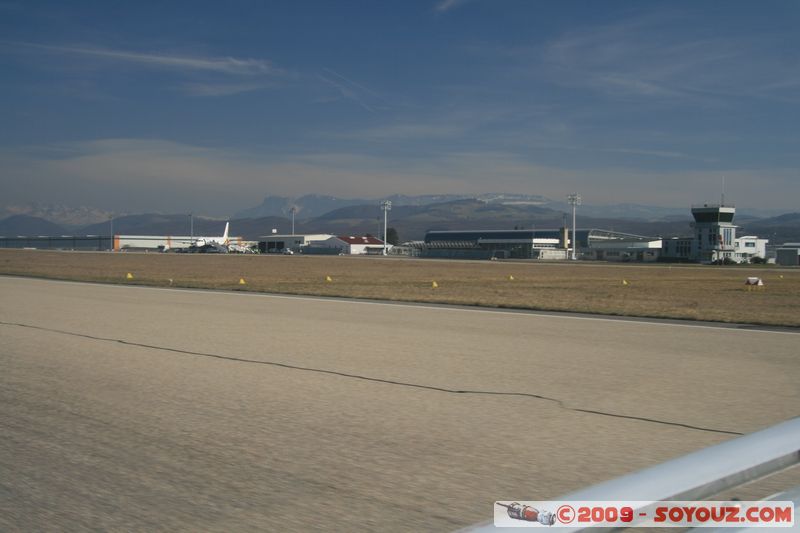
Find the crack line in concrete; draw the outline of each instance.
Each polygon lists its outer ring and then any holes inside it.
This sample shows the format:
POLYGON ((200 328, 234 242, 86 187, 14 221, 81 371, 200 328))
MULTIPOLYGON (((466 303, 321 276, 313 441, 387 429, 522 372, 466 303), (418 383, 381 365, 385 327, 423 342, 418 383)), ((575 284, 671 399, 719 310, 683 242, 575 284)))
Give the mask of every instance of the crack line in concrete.
POLYGON ((0 321, 1 325, 22 327, 105 342, 111 342, 124 345, 217 359, 236 362, 272 366, 293 370, 333 375, 347 378, 454 394, 508 396, 532 398, 556 403, 562 409, 575 412, 640 421, 701 431, 740 436, 744 434, 743 433, 651 418, 567 406, 563 400, 533 393, 483 390, 455 389, 392 380, 337 371, 289 364, 272 361, 256 360, 211 353, 193 351, 141 343, 112 338, 102 337, 27 324, 0 321))

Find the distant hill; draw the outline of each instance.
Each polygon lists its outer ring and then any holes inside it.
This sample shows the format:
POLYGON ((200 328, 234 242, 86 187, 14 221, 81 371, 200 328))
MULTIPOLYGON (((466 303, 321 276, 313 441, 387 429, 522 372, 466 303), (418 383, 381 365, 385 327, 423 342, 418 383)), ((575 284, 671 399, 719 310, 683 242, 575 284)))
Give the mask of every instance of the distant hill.
MULTIPOLYGON (((190 235, 190 218, 186 215, 139 214, 141 215, 130 215, 113 218, 113 229, 115 234, 144 235, 190 235)), ((224 221, 195 216, 193 219, 194 231, 196 235, 221 235, 224 229, 224 221)), ((97 234, 101 235, 108 234, 110 230, 110 222, 107 220, 101 223, 82 227, 79 231, 83 234, 97 234)))
MULTIPOLYGON (((185 215, 173 215, 146 214, 142 215, 130 215, 114 219, 114 234, 143 235, 174 235, 189 236, 191 231, 189 217, 185 215)), ((273 228, 277 229, 281 232, 289 232, 291 228, 291 221, 281 217, 260 217, 262 218, 230 220, 230 236, 240 236, 248 240, 254 240, 263 235, 269 234, 273 228)), ((224 231, 226 220, 222 219, 214 219, 194 216, 193 223, 195 236, 221 236, 224 231)), ((107 234, 111 228, 107 222, 103 224, 93 225, 82 228, 81 233, 86 234, 107 234)))
MULTIPOLYGON (((232 219, 249 218, 256 218, 264 216, 280 216, 291 217, 291 206, 297 207, 296 220, 312 219, 342 208, 356 206, 378 206, 383 199, 393 201, 393 209, 402 206, 423 206, 463 200, 479 200, 487 203, 521 207, 533 206, 551 209, 555 211, 572 211, 566 200, 553 200, 540 195, 497 193, 484 194, 450 194, 410 196, 406 195, 394 195, 381 198, 344 198, 321 195, 307 195, 295 198, 276 196, 266 196, 259 206, 239 211, 233 215, 232 219)), ((691 221, 690 206, 667 207, 630 203, 599 205, 584 203, 579 209, 580 214, 589 217, 611 219, 629 219, 648 222, 665 221, 691 221)), ((743 207, 736 212, 739 219, 773 217, 781 213, 773 209, 760 209, 743 207)))
MULTIPOLYGON (((578 207, 578 212, 585 216, 597 218, 618 219, 630 219, 640 221, 657 221, 670 220, 679 221, 684 220, 688 222, 691 218, 690 208, 686 207, 661 207, 648 205, 628 203, 606 205, 596 205, 586 204, 578 207)), ((545 205, 550 208, 562 211, 571 211, 571 206, 565 202, 551 202, 545 205)))
POLYGON ((0 218, 16 215, 26 215, 44 219, 63 227, 69 232, 71 228, 81 227, 91 224, 107 221, 112 213, 108 211, 86 206, 72 207, 60 204, 34 203, 20 205, 8 205, 0 208, 0 218))
POLYGON ((758 225, 760 227, 776 227, 791 226, 800 224, 800 212, 796 212, 794 213, 789 213, 769 218, 756 219, 753 223, 758 225))
MULTIPOLYGON (((234 219, 230 221, 230 228, 231 235, 240 236, 247 240, 256 240, 260 237, 271 234, 273 228, 280 234, 289 234, 291 231, 291 220, 283 217, 268 216, 251 219, 234 219)), ((296 224, 296 232, 301 233, 300 225, 296 224)), ((209 235, 217 235, 221 234, 221 229, 218 233, 212 233, 209 235)))
POLYGON ((800 212, 795 213, 789 213, 774 217, 762 219, 751 220, 746 223, 741 223, 742 227, 737 233, 741 235, 754 234, 770 240, 770 244, 781 244, 787 242, 800 242, 800 212))
MULTIPOLYGON (((378 218, 383 219, 382 211, 379 205, 375 204, 368 204, 364 205, 358 205, 336 209, 313 219, 315 221, 357 220, 364 219, 378 218)), ((388 215, 393 218, 402 218, 426 210, 428 207, 408 205, 402 205, 398 206, 393 206, 388 215)))
MULTIPOLYGON (((393 207, 389 214, 389 225, 397 230, 402 241, 423 239, 427 230, 500 229, 525 228, 558 228, 564 224, 571 225, 571 216, 566 212, 536 205, 499 202, 489 202, 469 199, 419 206, 407 206, 393 207)), ((657 237, 683 236, 691 234, 691 216, 670 216, 654 220, 592 216, 586 216, 581 207, 577 219, 577 225, 581 228, 596 228, 641 235, 657 237)), ((304 221, 297 226, 308 232, 354 233, 365 233, 380 234, 382 230, 382 213, 375 203, 368 205, 353 206, 338 209, 315 219, 304 221)), ((783 237, 800 239, 800 222, 788 215, 767 220, 784 230, 783 237)), ((751 217, 743 217, 747 223, 742 230, 768 237, 771 229, 755 225, 758 220, 751 217)))
POLYGON ((312 219, 338 209, 355 206, 378 206, 382 200, 390 200, 393 204, 393 208, 404 206, 421 206, 467 199, 476 199, 494 203, 513 202, 518 205, 541 205, 550 201, 545 197, 533 195, 503 194, 459 195, 454 194, 409 196, 405 195, 393 195, 377 199, 353 198, 342 198, 330 196, 312 194, 294 198, 275 196, 266 196, 259 206, 243 210, 234 214, 233 219, 254 218, 266 216, 291 216, 291 207, 296 207, 296 219, 312 219))
MULTIPOLYGON (((402 205, 395 207, 389 212, 389 225, 397 230, 402 240, 421 240, 428 229, 455 229, 478 228, 496 229, 514 227, 529 227, 537 221, 562 220, 563 214, 552 210, 531 206, 507 206, 470 199, 425 205, 402 205)), ((369 233, 380 236, 383 226, 383 214, 378 205, 373 204, 340 208, 315 219, 303 221, 301 226, 304 231, 343 234, 358 234, 369 233)))
POLYGON ((266 196, 259 206, 239 211, 233 215, 232 219, 259 218, 268 216, 291 217, 291 207, 297 208, 295 219, 307 219, 316 217, 328 212, 339 208, 368 203, 362 199, 344 199, 331 196, 317 195, 306 195, 298 198, 275 196, 266 196))
MULTIPOLYGON (((495 195, 485 200, 471 198, 424 204, 433 197, 417 197, 419 204, 394 204, 389 214, 389 226, 396 229, 402 241, 423 239, 427 230, 435 230, 559 228, 565 223, 571 226, 571 217, 566 210, 553 209, 539 202, 541 197, 517 197, 506 195, 495 195)), ((383 215, 377 202, 370 200, 364 204, 341 206, 313 218, 296 217, 296 233, 366 234, 381 235, 383 228, 383 215)), ((673 215, 653 220, 597 216, 588 216, 582 206, 578 211, 577 224, 579 228, 595 228, 656 237, 686 236, 691 234, 690 217, 673 215)), ((185 215, 140 214, 114 218, 114 232, 118 234, 139 235, 190 235, 189 217, 185 215)), ((43 219, 24 215, 16 215, 0 221, 0 235, 107 235, 110 230, 109 220, 77 228, 66 228, 43 219)), ((761 219, 745 216, 735 220, 741 227, 739 235, 752 234, 767 238, 774 244, 800 241, 800 213, 790 213, 774 217, 761 219)), ((231 235, 254 240, 275 230, 282 235, 291 232, 291 216, 270 216, 231 219, 231 235)), ((194 234, 198 236, 215 236, 223 234, 225 220, 194 216, 194 234)))
POLYGON ((47 220, 37 217, 26 215, 14 215, 0 220, 0 235, 10 237, 15 237, 19 235, 30 236, 36 236, 43 235, 50 236, 61 235, 65 233, 65 229, 61 226, 47 220))
MULTIPOLYGON (((392 209, 389 214, 389 225, 397 230, 401 240, 422 240, 427 230, 437 230, 559 228, 566 222, 570 224, 572 219, 564 212, 535 205, 508 203, 493 203, 471 199, 454 201, 423 206, 403 206, 392 209)), ((302 222, 302 231, 341 233, 370 233, 379 235, 382 231, 382 213, 377 205, 363 205, 339 209, 312 220, 302 222)), ((615 219, 577 216, 577 225, 582 228, 599 228, 649 236, 687 234, 690 230, 687 220, 652 222, 645 222, 627 219, 615 219)))

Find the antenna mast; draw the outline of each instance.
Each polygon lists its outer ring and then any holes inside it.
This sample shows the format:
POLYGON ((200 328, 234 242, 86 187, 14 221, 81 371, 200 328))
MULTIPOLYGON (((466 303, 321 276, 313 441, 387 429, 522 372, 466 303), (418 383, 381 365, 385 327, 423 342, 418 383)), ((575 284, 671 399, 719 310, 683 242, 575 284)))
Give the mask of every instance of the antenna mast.
POLYGON ((722 185, 721 202, 721 206, 725 207, 725 178, 726 177, 722 176, 722 185))

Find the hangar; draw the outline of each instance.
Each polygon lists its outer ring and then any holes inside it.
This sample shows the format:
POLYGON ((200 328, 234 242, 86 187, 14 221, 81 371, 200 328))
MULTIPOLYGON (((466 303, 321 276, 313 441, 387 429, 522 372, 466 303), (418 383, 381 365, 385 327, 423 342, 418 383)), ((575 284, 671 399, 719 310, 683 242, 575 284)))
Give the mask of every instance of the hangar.
POLYGON ((261 253, 280 253, 286 250, 290 250, 294 252, 298 252, 314 243, 325 241, 334 236, 330 234, 294 234, 290 235, 272 234, 260 237, 258 246, 261 253))
POLYGON ((259 250, 263 253, 279 253, 289 250, 296 253, 319 255, 378 255, 382 254, 384 245, 383 241, 372 236, 338 236, 330 234, 310 234, 280 235, 275 234, 260 237, 259 250))
MULTIPOLYGON (((322 247, 328 247, 338 250, 340 254, 351 255, 382 255, 384 248, 384 241, 372 236, 368 235, 366 236, 334 236, 323 242, 318 244, 322 247)), ((391 249, 391 244, 386 247, 391 249)))
POLYGON ((776 263, 783 266, 800 266, 800 243, 785 243, 782 247, 778 248, 776 254, 776 263))
POLYGON ((61 236, 18 236, 10 237, 0 236, 0 248, 59 250, 98 251, 110 250, 112 246, 112 240, 109 235, 101 236, 96 235, 80 236, 73 236, 63 235, 61 236))
MULTIPOLYGON (((441 231, 430 231, 426 234, 420 255, 425 257, 485 259, 494 257, 500 259, 568 259, 567 252, 571 244, 572 232, 563 227, 556 229, 441 231)), ((608 260, 657 260, 662 239, 598 229, 577 229, 575 239, 581 258, 608 260)))

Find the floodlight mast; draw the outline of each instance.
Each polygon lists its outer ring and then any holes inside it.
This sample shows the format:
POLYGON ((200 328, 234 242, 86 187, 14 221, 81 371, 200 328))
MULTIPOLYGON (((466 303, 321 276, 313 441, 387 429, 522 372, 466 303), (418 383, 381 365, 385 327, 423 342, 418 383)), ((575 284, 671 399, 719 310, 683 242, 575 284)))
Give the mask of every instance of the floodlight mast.
POLYGON ((387 227, 388 211, 390 211, 392 207, 392 202, 388 200, 381 201, 381 209, 384 214, 383 242, 383 255, 386 256, 387 254, 387 227))
POLYGON ((576 233, 576 206, 581 204, 582 200, 580 195, 576 193, 572 193, 567 196, 568 201, 570 205, 572 205, 572 245, 571 260, 577 260, 576 253, 577 240, 576 233))
POLYGON ((293 205, 290 210, 291 211, 292 219, 292 236, 296 235, 295 234, 295 215, 297 211, 297 207, 293 205))

